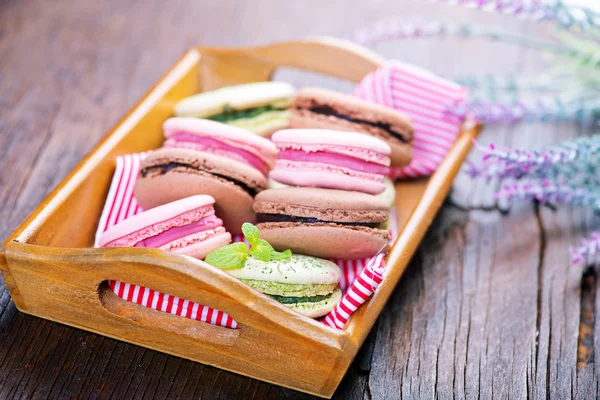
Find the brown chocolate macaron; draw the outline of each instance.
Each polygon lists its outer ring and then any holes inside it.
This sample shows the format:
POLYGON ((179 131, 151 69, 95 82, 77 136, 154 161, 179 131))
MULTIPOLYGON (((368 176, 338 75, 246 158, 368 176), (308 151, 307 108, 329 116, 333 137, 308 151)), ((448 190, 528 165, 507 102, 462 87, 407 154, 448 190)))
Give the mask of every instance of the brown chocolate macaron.
POLYGON ((134 194, 138 202, 143 209, 150 209, 180 199, 199 194, 207 194, 212 196, 215 200, 216 215, 223 220, 225 228, 232 234, 241 233, 241 225, 245 222, 255 222, 255 215, 252 209, 253 198, 256 194, 267 187, 267 180, 260 172, 244 163, 209 153, 198 152, 190 149, 172 148, 162 148, 150 153, 140 166, 140 174, 136 182, 134 194))
POLYGON ((408 165, 412 159, 413 128, 409 118, 396 110, 340 93, 320 88, 305 88, 298 91, 290 110, 290 124, 292 128, 316 128, 358 132, 374 136, 387 142, 392 149, 391 162, 391 167, 402 167, 408 165))
POLYGON ((374 255, 381 249, 389 245, 390 236, 388 230, 380 229, 380 225, 389 219, 389 209, 385 201, 365 193, 319 188, 297 187, 286 187, 263 191, 256 196, 253 208, 256 213, 261 237, 266 240, 276 249, 281 251, 290 248, 292 252, 326 258, 356 259, 374 255))

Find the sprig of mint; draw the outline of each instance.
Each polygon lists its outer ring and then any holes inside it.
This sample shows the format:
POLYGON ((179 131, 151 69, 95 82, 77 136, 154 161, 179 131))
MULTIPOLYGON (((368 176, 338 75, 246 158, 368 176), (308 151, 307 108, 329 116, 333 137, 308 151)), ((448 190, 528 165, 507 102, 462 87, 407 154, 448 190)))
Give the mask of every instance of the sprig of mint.
POLYGON ((219 268, 230 268, 235 269, 243 267, 247 259, 248 253, 248 249, 246 244, 242 242, 233 243, 209 253, 205 260, 205 262, 219 268))
POLYGON ((226 269, 237 269, 243 267, 249 255, 261 261, 266 262, 273 260, 284 260, 291 257, 292 253, 289 249, 282 252, 277 251, 265 240, 260 238, 260 233, 258 228, 254 225, 250 223, 244 223, 242 226, 242 232, 246 240, 251 245, 249 250, 245 243, 240 242, 231 244, 212 252, 206 257, 205 262, 219 268, 226 269))

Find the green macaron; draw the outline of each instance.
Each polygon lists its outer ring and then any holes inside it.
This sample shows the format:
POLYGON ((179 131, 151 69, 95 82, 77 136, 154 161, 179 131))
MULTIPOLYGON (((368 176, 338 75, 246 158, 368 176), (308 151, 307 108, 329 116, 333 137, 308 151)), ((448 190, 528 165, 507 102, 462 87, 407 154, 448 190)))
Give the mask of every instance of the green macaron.
POLYGON ((324 259, 296 254, 284 260, 273 260, 266 262, 261 261, 253 257, 248 258, 243 268, 227 270, 228 273, 262 293, 267 295, 286 306, 306 316, 314 318, 325 315, 331 311, 336 304, 340 301, 342 294, 338 286, 341 276, 341 269, 334 263, 324 259))

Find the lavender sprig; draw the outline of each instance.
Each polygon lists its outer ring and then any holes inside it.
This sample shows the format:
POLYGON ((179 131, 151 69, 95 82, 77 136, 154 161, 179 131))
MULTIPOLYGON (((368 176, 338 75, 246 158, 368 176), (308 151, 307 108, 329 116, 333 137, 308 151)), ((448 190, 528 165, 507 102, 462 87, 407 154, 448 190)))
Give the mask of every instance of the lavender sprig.
POLYGON ((588 207, 600 213, 600 190, 597 186, 575 185, 564 181, 557 182, 547 179, 537 181, 519 182, 504 185, 501 190, 493 196, 497 199, 503 199, 510 201, 515 199, 530 200, 536 200, 543 204, 560 205, 575 205, 588 207))
POLYGON ((463 39, 481 38, 494 41, 505 42, 564 56, 579 58, 584 56, 575 49, 563 44, 534 38, 487 27, 470 24, 435 21, 422 22, 418 21, 408 22, 400 18, 394 18, 381 21, 346 35, 346 38, 363 45, 370 46, 383 42, 404 39, 427 38, 453 36, 463 39))
POLYGON ((523 178, 536 179, 568 180, 572 184, 576 183, 600 185, 600 174, 598 170, 600 166, 600 134, 584 137, 569 141, 540 150, 526 150, 520 149, 498 148, 492 143, 486 148, 475 141, 475 147, 484 153, 481 165, 477 166, 471 163, 467 172, 471 177, 484 177, 488 181, 494 178, 502 180, 509 178, 518 180, 523 178))
POLYGON ((529 0, 452 0, 433 0, 439 3, 444 3, 481 9, 487 11, 495 11, 522 17, 528 17, 534 20, 539 21, 549 20, 555 22, 564 29, 570 29, 575 27, 582 31, 600 28, 600 15, 587 7, 568 5, 560 0, 549 1, 529 0))
POLYGON ((486 91, 484 92, 499 91, 513 93, 521 92, 525 91, 535 93, 555 93, 564 90, 570 83, 568 80, 570 76, 543 75, 539 77, 519 77, 515 75, 501 76, 489 74, 483 75, 464 75, 456 76, 453 80, 462 86, 469 88, 472 91, 486 91))
POLYGON ((577 264, 585 264, 596 258, 600 252, 600 233, 596 232, 592 232, 590 236, 586 238, 582 238, 579 246, 570 248, 569 251, 571 255, 572 259, 572 263, 577 264))
POLYGON ((567 103, 563 101, 560 97, 551 97, 546 99, 539 98, 533 102, 529 102, 522 100, 514 102, 492 102, 477 100, 473 100, 465 103, 449 104, 446 113, 452 115, 462 118, 470 116, 479 121, 489 124, 502 122, 503 123, 513 124, 524 120, 531 121, 550 122, 572 120, 583 120, 591 116, 600 111, 600 99, 589 100, 582 98, 578 100, 572 100, 567 103))

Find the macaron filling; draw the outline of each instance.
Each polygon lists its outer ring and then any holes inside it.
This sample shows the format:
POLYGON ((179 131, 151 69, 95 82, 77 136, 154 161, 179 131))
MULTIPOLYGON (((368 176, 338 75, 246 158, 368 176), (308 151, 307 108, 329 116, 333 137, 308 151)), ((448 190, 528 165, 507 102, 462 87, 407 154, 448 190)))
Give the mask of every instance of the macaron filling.
MULTIPOLYGON (((173 227, 154 236, 149 237, 138 242, 133 247, 159 248, 171 242, 172 242, 190 235, 205 231, 215 230, 215 228, 222 227, 223 221, 214 215, 210 215, 206 217, 186 225, 173 227)), ((225 232, 223 227, 223 232, 225 232)))
MULTIPOLYGON (((376 194, 382 192, 385 188, 383 184, 385 176, 380 174, 364 172, 354 169, 332 164, 317 162, 292 161, 284 159, 278 159, 275 169, 271 172, 271 176, 275 179, 283 183, 294 185, 303 186, 293 181, 293 177, 289 174, 286 174, 288 171, 295 174, 299 174, 298 179, 303 180, 310 175, 316 174, 319 179, 318 186, 325 187, 337 188, 342 181, 335 179, 339 176, 345 176, 351 178, 356 178, 355 183, 359 183, 362 181, 370 181, 378 183, 380 187, 376 194)), ((360 186, 356 188, 348 188, 348 190, 360 190, 360 186)), ((343 186, 338 188, 345 189, 343 186)))
POLYGON ((254 118, 262 114, 272 112, 277 112, 287 110, 289 107, 289 101, 284 101, 282 105, 277 103, 256 107, 244 109, 234 109, 227 105, 226 105, 221 113, 207 117, 207 119, 228 124, 234 121, 242 119, 249 119, 254 118))
POLYGON ((307 152, 302 150, 286 149, 280 151, 278 158, 281 160, 286 160, 298 162, 310 162, 328 164, 371 174, 388 175, 389 173, 389 167, 381 165, 376 163, 364 161, 360 159, 346 155, 325 151, 307 152))
POLYGON ((277 147, 280 153, 287 150, 299 150, 308 153, 314 153, 325 152, 327 153, 343 155, 369 163, 389 167, 391 162, 388 155, 366 148, 343 145, 328 144, 283 142, 277 141, 277 147))
MULTIPOLYGON (((171 135, 164 143, 164 147, 189 148, 194 150, 208 152, 237 160, 245 163, 259 170, 263 175, 267 175, 270 169, 267 163, 255 154, 238 146, 232 145, 216 139, 186 132, 178 132, 171 135)), ((248 147, 247 143, 242 145, 248 147)))
POLYGON ((280 214, 273 214, 257 213, 257 219, 258 223, 266 223, 273 222, 278 223, 282 222, 303 223, 333 223, 341 225, 350 226, 361 226, 373 228, 377 228, 382 224, 379 222, 350 222, 332 221, 328 221, 316 218, 310 217, 305 217, 288 215, 280 214))
POLYGON ((346 121, 379 129, 385 131, 391 136, 403 143, 409 144, 409 140, 402 133, 392 129, 391 123, 387 123, 378 121, 372 121, 354 117, 337 112, 333 107, 325 104, 320 104, 318 105, 313 105, 309 107, 304 107, 296 104, 295 109, 300 111, 304 110, 315 114, 342 119, 346 121))

